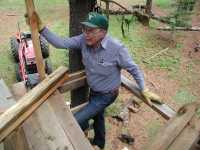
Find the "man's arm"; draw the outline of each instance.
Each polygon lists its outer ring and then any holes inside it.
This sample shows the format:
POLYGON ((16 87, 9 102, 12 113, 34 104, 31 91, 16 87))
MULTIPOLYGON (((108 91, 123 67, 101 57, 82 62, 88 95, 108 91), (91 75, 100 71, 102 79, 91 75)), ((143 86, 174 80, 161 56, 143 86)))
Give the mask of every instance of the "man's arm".
POLYGON ((118 63, 120 67, 127 70, 133 77, 138 85, 140 90, 143 91, 144 89, 145 84, 144 83, 144 76, 142 72, 139 68, 138 66, 133 60, 130 56, 128 52, 128 49, 123 46, 122 46, 120 50, 119 51, 119 56, 118 63))
POLYGON ((83 35, 80 35, 69 38, 62 38, 58 36, 52 32, 46 27, 44 27, 40 33, 43 37, 45 37, 46 40, 55 47, 57 48, 64 49, 68 48, 73 49, 80 49, 81 47, 81 41, 83 37, 83 35))

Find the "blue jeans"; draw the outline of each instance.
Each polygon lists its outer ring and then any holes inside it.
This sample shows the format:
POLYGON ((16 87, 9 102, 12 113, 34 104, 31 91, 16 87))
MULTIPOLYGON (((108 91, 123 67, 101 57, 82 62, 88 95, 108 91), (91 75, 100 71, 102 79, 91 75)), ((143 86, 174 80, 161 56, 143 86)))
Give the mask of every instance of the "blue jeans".
POLYGON ((91 92, 90 94, 89 101, 88 105, 87 105, 81 110, 74 115, 77 121, 82 129, 83 130, 87 129, 89 126, 88 121, 93 118, 94 122, 93 126, 95 135, 94 137, 93 144, 99 146, 100 148, 104 148, 105 144, 105 126, 104 111, 106 107, 113 103, 117 96, 118 96, 118 92, 104 93, 95 93, 91 92))

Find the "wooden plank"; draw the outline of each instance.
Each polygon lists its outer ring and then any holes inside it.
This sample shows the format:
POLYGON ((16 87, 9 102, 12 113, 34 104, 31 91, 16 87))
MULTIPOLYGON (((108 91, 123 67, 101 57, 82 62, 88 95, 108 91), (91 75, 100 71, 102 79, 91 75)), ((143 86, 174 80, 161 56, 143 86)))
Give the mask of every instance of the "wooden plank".
POLYGON ((189 105, 187 108, 187 112, 181 115, 178 115, 178 114, 169 121, 168 122, 166 126, 161 129, 155 138, 153 142, 149 144, 148 149, 149 150, 165 150, 172 144, 175 139, 183 130, 191 119, 195 114, 196 110, 196 107, 193 105, 189 105))
MULTIPOLYGON (((85 77, 85 72, 86 71, 82 70, 80 71, 79 71, 69 74, 69 79, 64 83, 63 84, 59 89, 61 93, 63 93, 69 91, 69 86, 68 82, 70 81, 70 82, 75 80, 79 80, 79 78, 81 78, 85 77)), ((79 86, 75 87, 78 88, 78 87, 79 86)), ((82 82, 81 80, 80 82, 82 82)))
POLYGON ((189 122, 182 132, 179 135, 170 146, 169 149, 170 150, 188 150, 192 148, 195 143, 199 138, 200 124, 200 120, 196 114, 189 122))
MULTIPOLYGON (((29 150, 27 141, 23 131, 21 128, 16 129, 11 135, 10 135, 5 139, 3 143, 4 145, 4 150, 17 150, 15 149, 23 150, 29 150)), ((6 85, 3 80, 0 82, 1 88, 1 92, 3 93, 2 96, 4 96, 4 100, 0 99, 1 103, 0 105, 2 106, 2 103, 5 110, 4 111, 12 106, 16 103, 14 100, 13 95, 11 93, 9 89, 6 85)))
POLYGON ((31 33, 33 44, 35 54, 36 58, 36 63, 38 72, 40 76, 40 77, 41 82, 44 78, 45 80, 45 67, 43 61, 43 59, 41 51, 40 41, 39 37, 38 26, 37 21, 38 21, 34 14, 35 10, 35 8, 33 0, 25 0, 26 8, 28 16, 28 17, 30 20, 30 25, 31 33))
MULTIPOLYGON (((164 104, 158 104, 153 101, 152 100, 153 105, 151 106, 150 107, 157 112, 166 119, 168 120, 169 119, 176 115, 176 112, 171 108, 167 105, 163 103, 164 104)), ((132 92, 135 96, 142 100, 146 103, 146 102, 138 89, 134 84, 135 83, 130 82, 132 81, 126 78, 126 77, 122 75, 121 77, 122 83, 122 85, 132 92)))
POLYGON ((59 122, 62 126, 65 132, 68 136, 69 139, 71 139, 71 142, 76 150, 91 150, 93 149, 88 140, 86 139, 84 134, 79 126, 76 121, 68 107, 65 104, 64 98, 63 98, 59 92, 57 92, 53 95, 52 96, 50 100, 49 98, 49 103, 50 103, 56 115, 59 122))
MULTIPOLYGON (((66 149, 73 150, 73 149, 72 145, 62 129, 62 128, 58 123, 57 118, 56 120, 55 115, 52 110, 48 103, 48 101, 46 101, 43 105, 30 116, 22 125, 31 150, 49 150, 62 149, 66 149), (47 116, 52 116, 50 117, 47 116)), ((22 84, 18 83, 13 86, 13 91, 18 99, 23 96, 26 92, 26 87, 22 84)))
POLYGON ((4 150, 30 150, 28 146, 28 143, 25 136, 23 129, 20 127, 17 129, 4 140, 4 150))
POLYGON ((82 76, 84 77, 80 77, 76 79, 74 79, 70 81, 68 81, 62 85, 59 89, 60 92, 62 93, 67 92, 67 91, 76 89, 83 86, 87 84, 86 77, 87 76, 82 76))
MULTIPOLYGON (((70 140, 67 136, 59 122, 51 106, 50 106, 48 101, 45 102, 45 103, 41 105, 39 109, 35 112, 34 116, 34 121, 38 120, 37 121, 38 125, 35 125, 35 132, 39 128, 40 132, 41 130, 40 134, 42 133, 43 140, 46 140, 43 142, 39 141, 41 136, 38 137, 39 133, 38 130, 36 133, 37 134, 35 137, 35 133, 32 131, 29 131, 28 130, 32 130, 32 124, 29 123, 28 127, 27 124, 24 127, 25 131, 27 131, 26 133, 27 136, 29 140, 29 142, 34 148, 34 150, 42 149, 43 150, 54 150, 61 149, 74 150, 73 146, 70 140)), ((49 97, 48 100, 53 98, 49 97)))
POLYGON ((79 111, 85 106, 89 103, 87 102, 85 103, 84 103, 78 106, 71 108, 70 110, 73 114, 79 111))
POLYGON ((0 143, 0 150, 4 150, 4 146, 3 143, 0 143))
POLYGON ((18 103, 9 109, 0 116, 0 141, 1 141, 8 135, 17 127, 29 117, 45 100, 62 84, 68 77, 66 74, 67 68, 63 67, 60 67, 34 88, 28 93, 21 98, 18 103))

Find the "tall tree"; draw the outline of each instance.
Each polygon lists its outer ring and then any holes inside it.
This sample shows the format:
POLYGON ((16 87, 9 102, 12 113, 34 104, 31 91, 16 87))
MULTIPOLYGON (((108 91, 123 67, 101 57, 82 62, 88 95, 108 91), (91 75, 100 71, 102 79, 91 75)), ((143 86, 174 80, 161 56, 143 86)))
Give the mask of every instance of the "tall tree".
MULTIPOLYGON (((69 0, 70 10, 70 23, 69 27, 70 35, 71 36, 77 35, 81 33, 81 26, 80 22, 84 20, 89 12, 92 11, 95 6, 96 2, 96 0, 69 0)), ((81 54, 81 52, 82 51, 73 49, 69 51, 69 66, 70 72, 74 72, 84 68, 84 67, 81 60, 82 59, 81 54)), ((89 87, 85 86, 72 91, 71 92, 71 101, 72 99, 71 107, 77 106, 78 105, 86 101, 87 100, 88 92, 88 88, 89 87)))
POLYGON ((152 4, 152 0, 146 0, 146 8, 145 12, 150 15, 151 14, 152 4))

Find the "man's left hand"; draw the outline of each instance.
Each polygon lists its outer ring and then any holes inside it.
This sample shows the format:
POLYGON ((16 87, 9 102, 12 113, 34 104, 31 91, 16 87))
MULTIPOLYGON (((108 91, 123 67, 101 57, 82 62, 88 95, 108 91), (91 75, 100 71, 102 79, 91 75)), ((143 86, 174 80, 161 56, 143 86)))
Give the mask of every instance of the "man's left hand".
POLYGON ((141 91, 141 93, 145 99, 148 105, 152 106, 153 105, 152 102, 153 101, 157 103, 162 104, 163 103, 158 95, 157 95, 153 93, 147 89, 143 89, 145 90, 141 91))

